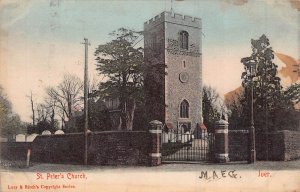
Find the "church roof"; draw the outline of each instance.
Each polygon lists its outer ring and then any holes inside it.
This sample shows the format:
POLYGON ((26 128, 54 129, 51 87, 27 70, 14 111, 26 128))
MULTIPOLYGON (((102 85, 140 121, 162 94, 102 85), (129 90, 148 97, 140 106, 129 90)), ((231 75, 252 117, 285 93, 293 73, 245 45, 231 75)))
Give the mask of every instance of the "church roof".
POLYGON ((166 123, 166 127, 169 129, 173 129, 174 128, 172 123, 166 123))

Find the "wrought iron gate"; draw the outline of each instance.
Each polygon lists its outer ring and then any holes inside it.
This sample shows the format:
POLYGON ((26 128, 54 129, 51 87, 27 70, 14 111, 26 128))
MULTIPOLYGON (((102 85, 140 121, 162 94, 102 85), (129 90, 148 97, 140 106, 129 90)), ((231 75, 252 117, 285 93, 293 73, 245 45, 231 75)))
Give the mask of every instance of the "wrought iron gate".
POLYGON ((162 161, 209 161, 213 160, 214 156, 214 133, 209 133, 205 130, 197 132, 193 133, 185 132, 187 133, 175 133, 163 131, 162 136, 162 161))

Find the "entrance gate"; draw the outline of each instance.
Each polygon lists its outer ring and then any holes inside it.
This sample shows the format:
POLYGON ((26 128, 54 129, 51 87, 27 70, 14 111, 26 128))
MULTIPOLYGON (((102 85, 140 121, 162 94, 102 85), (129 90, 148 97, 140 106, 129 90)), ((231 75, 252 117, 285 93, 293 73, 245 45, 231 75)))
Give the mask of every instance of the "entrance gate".
POLYGON ((215 138, 213 133, 209 133, 205 130, 197 131, 194 133, 185 132, 187 133, 173 133, 170 131, 168 132, 164 130, 162 133, 162 161, 166 162, 171 161, 175 162, 176 161, 212 161, 214 158, 214 142, 215 138))

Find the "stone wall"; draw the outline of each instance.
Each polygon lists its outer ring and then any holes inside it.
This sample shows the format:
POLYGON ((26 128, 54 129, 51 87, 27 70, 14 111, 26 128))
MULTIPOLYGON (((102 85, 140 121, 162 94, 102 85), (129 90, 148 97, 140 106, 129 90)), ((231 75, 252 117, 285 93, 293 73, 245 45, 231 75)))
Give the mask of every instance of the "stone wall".
MULTIPOLYGON (((121 131, 107 131, 103 132, 95 132, 88 135, 88 164, 105 165, 147 165, 149 160, 149 152, 151 145, 150 133, 146 132, 133 131, 129 132, 121 131)), ((64 163, 83 164, 84 144, 84 134, 66 134, 64 135, 47 135, 39 136, 34 140, 32 148, 32 159, 37 162, 58 163, 64 163)))
POLYGON ((268 160, 272 159, 271 156, 277 157, 278 158, 284 150, 283 138, 280 138, 280 135, 274 134, 273 133, 271 138, 269 133, 269 136, 266 135, 268 134, 256 134, 256 143, 255 141, 256 147, 256 156, 257 160, 268 160), (273 151, 274 155, 271 154, 270 151, 271 153, 270 147, 272 142, 272 138, 277 139, 277 142, 281 144, 278 146, 275 141, 275 145, 273 148, 273 149, 277 149, 279 150, 273 151), (278 149, 280 148, 282 148, 282 149, 278 149))
POLYGON ((248 131, 244 130, 229 130, 228 138, 229 144, 229 157, 230 161, 244 161, 248 160, 248 131))
MULTIPOLYGON (((264 160, 277 161, 285 161, 292 160, 300 158, 300 131, 293 131, 286 130, 282 131, 272 132, 268 134, 256 134, 256 143, 255 141, 256 149, 256 156, 257 160, 261 160, 266 161, 264 160)), ((246 130, 229 130, 229 156, 231 161, 239 161, 248 159, 248 134, 246 130)))
POLYGON ((285 161, 292 160, 300 158, 300 131, 294 131, 285 130, 281 131, 273 132, 269 134, 269 138, 267 139, 266 135, 265 135, 261 138, 266 141, 269 140, 268 150, 268 154, 267 151, 267 147, 266 145, 262 145, 259 156, 257 157, 261 160, 266 160, 285 161))
MULTIPOLYGON (((283 130, 285 131, 280 131, 269 133, 268 135, 264 134, 256 134, 256 154, 257 160, 285 161, 292 160, 300 158, 300 131, 295 131, 283 130)), ((248 134, 247 130, 229 130, 229 155, 230 161, 243 161, 248 160, 248 134)))
POLYGON ((147 165, 149 162, 149 157, 150 149, 152 145, 150 134, 147 132, 134 131, 130 132, 126 131, 122 131, 118 132, 103 132, 96 134, 91 135, 90 141, 91 141, 89 148, 89 153, 90 164, 113 165, 147 165))
POLYGON ((84 135, 79 133, 78 134, 74 134, 52 135, 43 135, 37 136, 33 142, 32 149, 32 161, 36 162, 51 163, 66 163, 79 164, 83 164, 84 142, 84 135))
MULTIPOLYGON (((284 136, 284 144, 285 148, 284 155, 284 160, 288 160, 299 159, 300 157, 300 131, 290 131, 286 130, 281 132, 284 136)), ((274 144, 273 145, 274 147, 274 144)))
MULTIPOLYGON (((88 139, 88 164, 101 165, 151 165, 153 166, 161 164, 161 155, 160 150, 161 140, 161 124, 154 123, 154 124, 149 132, 139 131, 116 131, 94 132, 89 134, 88 139)), ((35 162, 50 163, 58 163, 83 164, 84 135, 81 132, 76 134, 54 135, 45 135, 37 136, 33 142, 1 142, 1 159, 25 161, 28 149, 31 149, 31 160, 35 162)), ((286 161, 300 158, 300 131, 290 131, 286 130, 270 133, 268 136, 264 135, 257 135, 256 140, 256 144, 257 160, 271 160, 286 161), (269 144, 267 146, 267 140, 269 144)), ((228 135, 228 139, 229 157, 230 161, 244 161, 248 160, 248 132, 245 130, 229 130, 228 135)))
POLYGON ((26 158, 28 150, 29 148, 30 150, 32 142, 1 142, 0 147, 1 152, 0 153, 1 159, 5 159, 15 161, 17 160, 24 161, 26 160, 26 158))

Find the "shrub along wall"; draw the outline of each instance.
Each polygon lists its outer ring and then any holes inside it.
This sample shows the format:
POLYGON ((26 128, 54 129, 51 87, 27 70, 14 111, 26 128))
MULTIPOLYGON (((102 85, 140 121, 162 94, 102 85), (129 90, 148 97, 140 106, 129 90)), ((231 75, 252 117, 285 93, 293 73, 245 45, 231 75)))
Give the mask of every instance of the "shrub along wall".
POLYGON ((228 137, 229 153, 229 157, 230 161, 244 161, 248 160, 248 131, 246 130, 229 130, 228 137))
MULTIPOLYGON (((107 165, 145 165, 149 163, 149 151, 151 147, 151 140, 149 132, 133 131, 106 131, 102 132, 93 132, 88 135, 88 164, 107 165)), ((32 147, 32 159, 37 162, 60 163, 74 163, 83 164, 84 155, 84 134, 79 134, 49 135, 38 136, 34 141, 32 147)))

